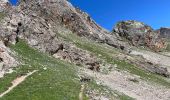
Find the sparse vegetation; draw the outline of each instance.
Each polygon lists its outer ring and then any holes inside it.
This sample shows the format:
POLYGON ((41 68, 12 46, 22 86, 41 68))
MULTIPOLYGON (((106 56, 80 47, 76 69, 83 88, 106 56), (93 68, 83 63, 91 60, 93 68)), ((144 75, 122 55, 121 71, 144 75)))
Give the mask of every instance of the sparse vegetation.
POLYGON ((124 94, 117 91, 114 91, 107 87, 102 85, 103 84, 97 84, 94 79, 93 81, 91 81, 88 85, 91 90, 96 89, 94 90, 98 90, 99 93, 103 93, 105 95, 109 97, 113 100, 118 100, 116 99, 123 100, 134 100, 134 99, 126 95, 124 95, 124 94))
POLYGON ((106 62, 115 65, 113 64, 117 64, 118 66, 117 68, 121 70, 127 71, 133 74, 140 76, 142 79, 155 83, 155 82, 164 86, 170 87, 168 86, 170 86, 170 82, 169 82, 163 77, 159 75, 149 72, 146 71, 129 63, 125 61, 114 58, 114 54, 118 53, 116 48, 108 47, 103 44, 101 44, 89 41, 90 40, 83 39, 75 35, 70 33, 71 34, 60 34, 60 36, 61 36, 68 41, 69 41, 73 42, 76 46, 85 50, 87 50, 91 52, 100 58, 106 61, 106 62))

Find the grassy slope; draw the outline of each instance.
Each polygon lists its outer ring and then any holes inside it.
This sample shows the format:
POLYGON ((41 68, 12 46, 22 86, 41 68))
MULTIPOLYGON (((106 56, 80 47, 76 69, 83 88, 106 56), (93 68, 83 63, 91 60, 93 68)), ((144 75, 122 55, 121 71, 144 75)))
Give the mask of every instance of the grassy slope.
POLYGON ((30 77, 29 77, 21 84, 7 95, 0 99, 1 100, 77 100, 80 89, 80 85, 81 85, 76 78, 78 78, 75 72, 76 72, 75 68, 73 65, 65 63, 48 56, 28 47, 24 42, 20 42, 11 48, 17 52, 19 57, 25 64, 16 69, 16 72, 13 73, 6 76, 0 81, 0 92, 4 91, 9 85, 10 87, 10 82, 18 76, 29 71, 35 70, 39 71, 35 73, 30 77), (46 66, 47 70, 42 69, 46 66))
POLYGON ((75 35, 70 33, 71 34, 60 34, 60 36, 68 41, 70 41, 74 43, 78 47, 91 52, 100 58, 104 60, 108 63, 113 64, 113 65, 116 64, 118 65, 118 69, 124 70, 136 75, 138 75, 143 79, 147 81, 154 82, 155 84, 155 82, 162 85, 169 87, 170 87, 170 82, 169 82, 163 77, 156 74, 151 73, 141 69, 140 68, 128 63, 124 61, 119 60, 115 58, 114 59, 114 54, 120 52, 115 49, 116 48, 109 47, 105 45, 97 43, 95 43, 91 41, 84 39, 81 38, 75 35))
MULTIPOLYGON (((14 46, 13 44, 10 49, 14 50, 18 55, 20 61, 21 59, 24 64, 16 68, 14 73, 10 74, 6 74, 4 78, 0 79, 0 93, 4 92, 10 85, 11 87, 11 82, 18 76, 22 75, 34 70, 38 70, 39 71, 35 73, 29 77, 22 83, 9 93, 2 98, 0 98, 0 100, 78 100, 78 96, 80 91, 81 84, 78 80, 78 78, 76 74, 75 66, 69 63, 64 62, 60 60, 58 60, 47 55, 39 52, 37 50, 33 49, 26 45, 26 43, 22 41, 21 41, 14 46), (48 70, 44 70, 44 67, 48 68, 46 69, 48 70)), ((101 85, 97 85, 94 80, 86 85, 91 89, 101 91, 98 93, 101 93, 107 95, 112 98, 112 97, 117 99, 124 100, 132 100, 132 98, 118 92, 112 91, 101 85), (105 92, 108 91, 110 92, 105 92)), ((85 95, 84 98, 85 100, 89 100, 88 99, 85 95)))
MULTIPOLYGON (((69 63, 66 63, 62 61, 58 60, 55 59, 45 54, 39 52, 29 47, 22 41, 15 45, 16 46, 11 46, 11 50, 12 49, 17 53, 19 58, 20 58, 24 64, 18 68, 16 68, 14 73, 6 75, 4 78, 0 79, 0 93, 1 93, 7 89, 11 84, 10 82, 16 78, 16 77, 33 70, 39 70, 39 71, 35 73, 21 84, 13 90, 7 95, 2 98, 0 98, 0 100, 49 100, 47 99, 56 100, 78 100, 78 95, 81 87, 76 74, 75 66, 69 63), (46 66, 47 70, 42 69, 46 66)), ((106 45, 95 43, 80 38, 72 34, 69 34, 69 36, 64 36, 67 35, 59 34, 68 41, 72 41, 74 43, 80 48, 87 50, 93 53, 108 63, 113 64, 117 64, 119 69, 128 71, 134 74, 141 76, 141 78, 147 80, 161 84, 166 86, 170 86, 170 83, 164 80, 164 78, 155 74, 149 73, 134 66, 124 61, 117 60, 113 58, 114 53, 118 53, 118 51, 111 47, 106 46, 106 45)), ((112 90, 112 93, 117 95, 119 99, 124 100, 130 100, 133 99, 129 97, 120 93, 114 91, 114 93, 112 90)), ((103 91, 104 87, 93 83, 89 83, 90 88, 99 90, 103 91)))

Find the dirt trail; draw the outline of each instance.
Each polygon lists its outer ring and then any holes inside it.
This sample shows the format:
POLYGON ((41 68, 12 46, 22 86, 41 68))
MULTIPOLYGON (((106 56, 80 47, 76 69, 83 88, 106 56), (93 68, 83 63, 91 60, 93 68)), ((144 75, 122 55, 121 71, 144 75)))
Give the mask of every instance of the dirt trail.
POLYGON ((110 73, 106 75, 107 74, 96 73, 98 72, 93 72, 89 70, 84 70, 84 73, 92 77, 95 77, 97 80, 102 82, 102 84, 107 86, 113 90, 115 90, 124 93, 124 94, 129 96, 138 100, 170 100, 170 89, 167 88, 162 86, 152 84, 140 79, 138 76, 132 75, 127 72, 120 72, 115 70, 110 73), (137 79, 138 82, 131 81, 134 79, 137 79))
POLYGON ((23 76, 19 77, 12 81, 12 86, 7 89, 9 90, 7 90, 1 94, 0 93, 0 98, 7 94, 8 93, 16 87, 21 83, 28 77, 34 73, 38 71, 37 70, 33 70, 35 71, 30 72, 23 76))

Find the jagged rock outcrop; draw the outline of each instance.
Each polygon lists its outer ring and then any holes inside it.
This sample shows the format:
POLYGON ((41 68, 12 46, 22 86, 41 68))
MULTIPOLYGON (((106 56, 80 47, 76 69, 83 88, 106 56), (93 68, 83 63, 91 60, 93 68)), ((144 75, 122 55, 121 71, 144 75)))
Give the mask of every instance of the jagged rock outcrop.
POLYGON ((114 31, 115 32, 119 34, 119 36, 128 40, 135 46, 147 46, 155 51, 160 51, 161 49, 166 47, 165 41, 162 38, 161 39, 159 34, 155 32, 154 31, 150 26, 146 25, 143 23, 131 20, 129 21, 124 21, 120 22, 115 26, 114 31))
POLYGON ((21 17, 18 16, 20 15, 15 14, 11 14, 9 15, 5 15, 4 19, 1 21, 0 26, 0 33, 1 33, 0 35, 5 41, 6 46, 9 42, 10 43, 15 44, 17 41, 18 37, 18 33, 19 29, 18 29, 20 25, 21 21, 21 17))
POLYGON ((19 7, 18 5, 18 10, 23 12, 25 14, 23 15, 28 15, 29 17, 34 16, 34 17, 38 16, 38 18, 40 17, 50 24, 50 26, 54 28, 53 31, 57 26, 61 26, 71 30, 74 34, 75 33, 80 36, 83 36, 96 41, 105 43, 115 47, 120 48, 122 45, 125 46, 124 42, 119 41, 115 35, 116 34, 112 34, 98 25, 91 19, 89 15, 79 9, 74 7, 66 0, 45 0, 47 1, 41 0, 37 0, 39 1, 33 0, 29 0, 23 1, 25 0, 20 0, 19 7))
POLYGON ((6 47, 3 41, 4 40, 0 40, 0 78, 4 76, 3 75, 7 72, 9 72, 11 68, 17 66, 18 63, 12 55, 14 54, 10 51, 10 49, 6 47))
POLYGON ((97 71, 100 71, 100 60, 92 54, 86 51, 80 49, 71 44, 70 45, 66 44, 61 44, 60 47, 60 49, 58 49, 57 53, 56 53, 53 55, 54 57, 69 61, 70 62, 71 62, 79 66, 85 66, 89 69, 97 71))
MULTIPOLYGON (((9 23, 5 23, 7 22, 3 19, 6 17, 6 13, 12 8, 11 5, 10 5, 8 0, 0 0, 0 19, 1 17, 0 22, 1 20, 0 27, 0 78, 3 77, 4 74, 11 71, 9 70, 13 67, 17 66, 18 62, 16 60, 13 56, 13 52, 7 47, 8 45, 12 40, 12 39, 11 35, 8 34, 14 34, 10 32, 12 31, 10 30, 15 30, 13 29, 9 26, 7 24, 9 23), (10 29, 8 30, 5 29, 10 29)), ((16 39, 16 38, 17 37, 13 38, 16 39)))
POLYGON ((163 39, 164 38, 170 39, 170 28, 162 28, 164 27, 161 28, 158 30, 157 31, 160 35, 163 39))

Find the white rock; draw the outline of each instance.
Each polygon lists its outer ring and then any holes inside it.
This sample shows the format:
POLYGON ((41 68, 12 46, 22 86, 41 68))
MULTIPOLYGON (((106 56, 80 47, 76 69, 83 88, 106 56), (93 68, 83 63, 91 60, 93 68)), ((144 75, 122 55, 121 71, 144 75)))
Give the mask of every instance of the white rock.
POLYGON ((42 69, 47 70, 47 68, 45 67, 42 69))

